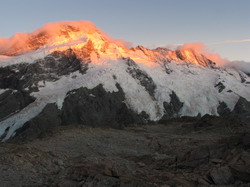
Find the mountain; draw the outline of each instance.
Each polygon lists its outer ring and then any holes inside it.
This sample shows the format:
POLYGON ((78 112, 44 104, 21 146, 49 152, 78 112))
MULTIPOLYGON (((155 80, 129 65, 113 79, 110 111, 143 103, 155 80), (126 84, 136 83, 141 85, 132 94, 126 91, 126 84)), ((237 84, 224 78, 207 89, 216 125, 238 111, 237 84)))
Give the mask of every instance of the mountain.
POLYGON ((230 115, 245 120, 249 120, 250 106, 250 78, 243 72, 230 68, 219 67, 204 55, 192 49, 183 49, 171 50, 163 48, 150 49, 140 46, 129 48, 126 42, 114 39, 108 36, 89 22, 80 21, 78 22, 59 22, 46 25, 32 33, 18 34, 9 39, 0 39, 0 140, 6 141, 16 137, 23 138, 36 137, 45 131, 59 125, 79 124, 95 126, 108 126, 116 128, 126 125, 137 123, 146 123, 154 121, 163 120, 185 116, 202 116, 206 114, 218 116, 230 115))

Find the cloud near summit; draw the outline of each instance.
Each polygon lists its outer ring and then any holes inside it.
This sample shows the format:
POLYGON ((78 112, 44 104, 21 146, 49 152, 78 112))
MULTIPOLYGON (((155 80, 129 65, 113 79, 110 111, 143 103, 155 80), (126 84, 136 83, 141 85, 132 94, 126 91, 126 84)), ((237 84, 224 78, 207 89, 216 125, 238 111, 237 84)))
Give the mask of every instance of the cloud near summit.
POLYGON ((216 64, 219 66, 222 66, 230 60, 228 60, 226 59, 221 57, 219 54, 214 53, 210 52, 208 48, 204 45, 206 44, 200 43, 187 43, 185 44, 184 44, 178 47, 178 49, 183 50, 185 50, 190 49, 195 51, 195 52, 203 54, 204 56, 213 61, 217 63, 216 64))
MULTIPOLYGON (((250 62, 240 61, 231 61, 225 58, 223 58, 218 54, 211 52, 205 44, 198 42, 197 43, 193 43, 179 44, 170 45, 160 46, 162 47, 179 49, 180 50, 185 50, 189 49, 193 50, 198 53, 200 53, 207 57, 209 59, 215 62, 216 62, 217 65, 223 67, 229 67, 234 68, 238 70, 242 71, 248 74, 250 74, 250 62)), ((211 43, 211 45, 214 45, 226 43, 250 42, 250 38, 248 41, 248 39, 246 40, 236 40, 217 42, 215 43, 211 43)))
POLYGON ((108 41, 116 44, 120 46, 127 47, 131 46, 131 43, 124 41, 126 40, 121 40, 115 39, 111 37, 100 29, 95 26, 92 22, 86 21, 61 21, 59 22, 55 22, 46 24, 41 27, 33 32, 29 33, 18 33, 14 35, 10 38, 0 38, 0 55, 18 55, 31 50, 34 50, 40 47, 47 45, 59 44, 65 42, 69 40, 75 40, 96 33, 100 35, 108 41))

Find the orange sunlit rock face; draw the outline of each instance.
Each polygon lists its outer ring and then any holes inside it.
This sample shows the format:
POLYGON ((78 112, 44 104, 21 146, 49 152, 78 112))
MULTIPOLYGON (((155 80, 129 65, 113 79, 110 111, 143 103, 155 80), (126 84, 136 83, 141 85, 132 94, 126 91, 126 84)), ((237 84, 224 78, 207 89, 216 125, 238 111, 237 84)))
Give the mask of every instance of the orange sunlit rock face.
POLYGON ((180 51, 184 51, 184 53, 188 58, 189 60, 193 60, 197 63, 198 62, 194 59, 194 55, 192 55, 192 53, 201 54, 205 57, 209 59, 214 62, 216 62, 217 65, 222 65, 228 61, 227 59, 224 59, 220 57, 220 55, 208 52, 204 44, 200 43, 189 43, 185 44, 179 48, 180 51), (188 51, 190 52, 187 52, 188 51))
POLYGON ((0 39, 0 55, 17 55, 46 46, 46 47, 62 45, 67 43, 76 41, 80 42, 81 39, 88 38, 92 40, 96 40, 95 44, 97 48, 101 48, 100 43, 101 40, 109 40, 109 37, 104 34, 91 23, 86 21, 81 21, 77 22, 60 22, 52 23, 45 25, 41 28, 37 30, 32 33, 21 33, 15 34, 12 38, 6 39, 0 39))
POLYGON ((126 47, 128 43, 121 40, 115 40, 104 33, 93 24, 87 21, 66 21, 62 22, 50 23, 37 30, 32 33, 19 33, 8 39, 0 38, 0 55, 15 56, 39 49, 45 49, 50 52, 57 51, 64 51, 70 48, 80 58, 95 63, 99 63, 100 59, 106 59, 115 60, 119 58, 129 58, 137 62, 149 66, 153 66, 157 65, 157 62, 167 61, 186 62, 204 66, 208 66, 209 61, 206 59, 211 57, 212 59, 220 60, 219 56, 217 55, 205 53, 202 55, 204 46, 201 44, 187 44, 175 51, 162 48, 158 48, 153 50, 140 46, 133 48, 126 47))

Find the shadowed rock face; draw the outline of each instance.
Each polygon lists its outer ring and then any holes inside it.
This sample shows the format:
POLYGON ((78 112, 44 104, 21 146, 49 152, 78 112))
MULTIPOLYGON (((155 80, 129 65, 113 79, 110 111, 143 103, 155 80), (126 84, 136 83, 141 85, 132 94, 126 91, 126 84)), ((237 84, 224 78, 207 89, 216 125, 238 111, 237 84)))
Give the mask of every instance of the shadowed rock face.
POLYGON ((246 98, 240 97, 235 106, 233 110, 231 112, 230 110, 224 102, 220 102, 219 107, 218 105, 217 111, 220 116, 226 116, 230 117, 230 116, 245 122, 250 122, 250 102, 245 99, 246 98))
POLYGON ((35 101, 35 98, 31 96, 26 92, 24 91, 20 91, 8 90, 1 94, 0 95, 0 121, 9 116, 13 114, 18 112, 31 103, 35 101))
POLYGON ((125 102, 125 95, 121 87, 117 83, 116 85, 119 91, 110 93, 110 92, 105 91, 102 85, 100 85, 92 89, 82 88, 69 92, 66 97, 63 104, 62 111, 62 118, 63 124, 81 124, 95 126, 109 126, 118 127, 123 124, 140 123, 144 123, 147 121, 147 117, 145 114, 139 115, 134 112, 126 106, 125 102))
POLYGON ((249 123, 250 119, 250 102, 245 99, 246 98, 240 97, 233 110, 232 113, 234 116, 244 121, 248 121, 249 123))
POLYGON ((220 102, 218 108, 217 106, 217 111, 220 116, 223 116, 230 115, 231 111, 230 110, 226 104, 225 102, 220 102))
POLYGON ((56 127, 60 125, 61 125, 60 111, 57 106, 56 104, 52 103, 51 104, 47 104, 40 114, 34 118, 24 124, 23 127, 17 130, 16 133, 14 140, 16 142, 27 141, 32 140, 36 138, 38 138, 49 132, 56 127))
POLYGON ((179 117, 179 113, 181 109, 183 106, 183 104, 179 99, 175 92, 173 91, 170 95, 170 101, 169 103, 165 102, 163 104, 165 111, 165 113, 163 117, 162 116, 162 120, 171 119, 171 118, 175 118, 179 117))
POLYGON ((88 68, 86 63, 81 62, 71 50, 67 50, 65 53, 59 52, 55 52, 49 55, 43 59, 40 59, 31 64, 25 63, 14 65, 4 67, 0 67, 0 88, 4 89, 11 88, 9 89, 22 90, 26 89, 31 92, 38 91, 38 82, 42 81, 54 81, 59 80, 60 76, 67 75, 73 72, 78 71, 84 74, 88 68))
MULTIPOLYGON (((16 131, 17 139, 27 140, 36 138, 46 133, 58 125, 67 125, 76 124, 92 126, 120 128, 124 125, 147 123, 149 122, 149 116, 144 112, 139 114, 128 108, 124 102, 125 100, 125 94, 119 84, 116 84, 119 92, 107 92, 102 85, 99 85, 93 89, 81 88, 68 92, 67 96, 63 102, 63 106, 61 110, 58 109, 56 104, 48 104, 38 116, 29 121, 20 129, 16 131)), ((221 116, 230 117, 230 115, 237 116, 244 121, 248 121, 247 115, 249 115, 249 102, 240 98, 232 113, 225 104, 221 103, 218 108, 218 112, 221 116)), ((165 113, 160 122, 179 117, 179 112, 183 105, 176 94, 173 91, 169 98, 171 98, 170 103, 164 102, 165 113)), ((206 115, 194 125, 197 127, 201 127, 210 129, 215 128, 213 121, 221 121, 216 118, 206 115)), ((216 124, 216 128, 225 125, 223 122, 216 124)), ((235 120, 229 122, 234 124, 235 120)), ((227 125, 229 128, 230 124, 227 125)))
POLYGON ((141 70, 140 69, 136 63, 131 59, 123 59, 126 60, 126 63, 128 66, 126 71, 135 79, 139 81, 139 82, 145 89, 150 95, 153 98, 155 98, 154 94, 155 92, 156 86, 151 77, 145 72, 141 70))
POLYGON ((214 86, 217 88, 219 93, 221 93, 225 88, 224 84, 221 82, 218 83, 214 86))
POLYGON ((117 83, 118 92, 113 92, 111 93, 106 91, 101 84, 92 89, 82 88, 70 91, 64 101, 62 109, 60 111, 55 103, 47 104, 41 113, 37 116, 24 124, 23 127, 17 130, 15 137, 11 138, 16 142, 21 141, 26 141, 34 139, 42 136, 50 132, 51 130, 60 125, 69 125, 76 124, 92 126, 120 128, 126 125, 146 123, 149 121, 148 116, 145 112, 138 114, 127 107, 124 102, 125 98, 124 92, 123 92, 121 87, 117 83))

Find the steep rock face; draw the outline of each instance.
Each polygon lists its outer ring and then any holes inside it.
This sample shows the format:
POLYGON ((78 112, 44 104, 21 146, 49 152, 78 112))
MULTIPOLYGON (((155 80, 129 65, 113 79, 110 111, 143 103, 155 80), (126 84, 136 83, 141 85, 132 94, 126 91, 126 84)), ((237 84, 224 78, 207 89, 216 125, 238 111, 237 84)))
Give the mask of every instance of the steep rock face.
POLYGON ((64 52, 54 52, 43 59, 40 59, 31 64, 27 63, 23 63, 4 67, 0 67, 0 88, 4 89, 9 88, 11 89, 22 90, 24 89, 32 91, 38 91, 39 83, 40 82, 42 83, 46 81, 54 81, 58 80, 61 76, 69 74, 73 72, 78 71, 82 73, 86 72, 87 68, 87 64, 79 60, 76 56, 73 51, 70 49, 64 52))
POLYGON ((135 62, 131 59, 125 59, 128 66, 126 71, 135 79, 139 81, 141 85, 145 88, 150 95, 151 96, 154 98, 154 94, 156 87, 156 86, 152 79, 146 72, 141 70, 135 62))
POLYGON ((26 92, 24 91, 8 90, 0 94, 0 121, 9 116, 20 111, 21 110, 29 104, 33 102, 35 99, 35 98, 31 96, 26 92))
MULTIPOLYGON (((20 128, 15 132, 15 136, 8 141, 12 141, 16 142, 21 141, 26 141, 41 137, 52 130, 56 127, 60 125, 69 125, 76 124, 92 126, 121 128, 123 124, 124 125, 132 124, 137 123, 146 123, 149 121, 148 116, 145 112, 138 114, 127 107, 125 103, 125 97, 124 93, 119 84, 117 84, 118 92, 108 93, 101 84, 92 89, 82 88, 69 92, 63 104, 62 110, 59 110, 55 103, 51 103, 47 104, 44 108, 38 115, 27 122, 20 128)), ((3 139, 6 134, 5 134, 0 138, 3 139)))
POLYGON ((181 109, 183 106, 183 104, 179 99, 175 92, 172 92, 170 95, 170 99, 171 99, 169 103, 165 102, 163 104, 165 111, 165 113, 163 117, 162 116, 162 120, 171 119, 171 118, 175 118, 179 117, 179 113, 181 109))
POLYGON ((230 115, 231 111, 230 110, 226 104, 225 102, 220 102, 218 108, 217 106, 217 111, 220 116, 223 116, 230 115))
POLYGON ((151 50, 152 49, 148 49, 142 46, 138 46, 136 47, 131 49, 131 50, 136 51, 140 51, 146 56, 153 61, 158 62, 166 61, 167 62, 175 61, 180 62, 184 62, 198 65, 200 66, 212 68, 216 66, 215 62, 212 61, 206 57, 202 54, 200 54, 195 51, 191 49, 183 49, 171 50, 164 48, 158 48, 151 50))
POLYGON ((187 49, 183 50, 176 50, 175 53, 178 59, 182 60, 183 61, 194 63, 197 63, 195 64, 200 65, 206 67, 213 67, 215 66, 215 62, 212 61, 204 56, 204 55, 196 53, 194 50, 190 49, 187 49))
POLYGON ((47 104, 40 114, 34 118, 24 124, 23 127, 17 130, 15 136, 10 140, 18 142, 19 141, 25 141, 34 139, 39 137, 43 135, 51 130, 56 127, 60 125, 61 125, 60 111, 54 103, 49 103, 51 104, 47 104))
POLYGON ((225 85, 221 82, 218 82, 215 86, 218 90, 219 94, 220 93, 225 89, 225 85))
POLYGON ((244 98, 240 97, 233 110, 232 113, 234 116, 244 121, 250 121, 250 102, 248 101, 244 98))
POLYGON ((147 121, 147 117, 143 112, 140 116, 127 107, 125 103, 125 97, 124 93, 119 84, 115 84, 119 91, 111 93, 105 91, 102 85, 99 85, 91 90, 84 88, 73 90, 67 94, 67 96, 64 101, 62 109, 62 120, 63 124, 81 124, 95 126, 109 126, 118 127, 124 124, 140 123, 144 123, 147 121))

